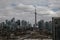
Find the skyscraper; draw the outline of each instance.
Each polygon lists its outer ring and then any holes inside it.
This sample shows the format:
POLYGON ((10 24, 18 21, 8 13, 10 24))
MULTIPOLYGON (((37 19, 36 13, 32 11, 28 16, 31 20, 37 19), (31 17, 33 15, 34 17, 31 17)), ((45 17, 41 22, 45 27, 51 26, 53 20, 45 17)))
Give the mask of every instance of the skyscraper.
POLYGON ((53 17, 52 20, 52 24, 53 22, 52 27, 53 25, 52 29, 53 27, 53 39, 56 40, 60 40, 60 17, 53 17))

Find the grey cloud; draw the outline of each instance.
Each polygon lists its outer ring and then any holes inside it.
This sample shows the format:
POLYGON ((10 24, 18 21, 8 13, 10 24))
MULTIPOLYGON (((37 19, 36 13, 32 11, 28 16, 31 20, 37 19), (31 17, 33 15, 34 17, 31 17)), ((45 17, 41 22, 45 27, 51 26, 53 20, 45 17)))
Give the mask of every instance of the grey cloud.
POLYGON ((45 6, 49 4, 48 0, 0 0, 0 5, 2 5, 2 7, 9 5, 8 6, 10 5, 8 4, 17 4, 21 3, 31 5, 38 5, 45 6))
POLYGON ((59 7, 60 9, 60 0, 49 0, 50 5, 48 6, 52 9, 55 9, 52 11, 56 10, 54 11, 60 10, 59 7))
POLYGON ((18 5, 17 5, 15 9, 20 10, 26 11, 27 9, 27 12, 31 12, 35 10, 33 9, 35 9, 33 5, 28 5, 20 4, 18 5))
MULTIPOLYGON (((34 11, 35 7, 32 5, 36 5, 38 7, 36 8, 37 10, 37 21, 41 20, 42 19, 47 20, 51 20, 52 16, 55 16, 56 14, 56 12, 52 11, 53 10, 49 9, 53 7, 47 8, 49 7, 44 6, 49 4, 48 1, 49 0, 36 0, 38 1, 34 0, 17 0, 19 1, 15 0, 4 0, 6 1, 2 0, 1 1, 1 3, 0 4, 2 8, 0 9, 0 16, 1 14, 0 18, 1 20, 0 21, 4 21, 6 19, 12 19, 10 18, 15 17, 17 19, 24 20, 22 19, 32 22, 30 23, 34 23, 34 15, 35 11, 34 13, 35 9, 34 11), (37 5, 41 5, 39 7, 37 5), (45 1, 45 2, 44 3, 44 1, 45 1), (2 5, 2 3, 3 3, 3 4, 2 5), (43 5, 43 6, 42 7, 42 5, 43 5), (3 6, 4 7, 2 7, 2 6, 3 6), (39 16, 39 14, 40 14, 40 15, 39 16), (42 15, 41 16, 41 14, 42 14, 42 15), (45 14, 47 15, 44 15, 45 14)), ((52 2, 52 4, 53 4, 53 3, 52 2)), ((55 5, 55 4, 54 3, 54 5, 55 5)))
POLYGON ((56 17, 60 17, 60 10, 55 13, 59 16, 56 17))
MULTIPOLYGON (((3 16, 0 16, 1 20, 0 21, 4 20, 3 21, 6 19, 12 19, 10 18, 15 17, 17 19, 24 20, 22 19, 32 22, 30 23, 34 23, 34 12, 35 14, 34 10, 35 12, 34 8, 35 9, 33 5, 29 5, 19 4, 14 7, 10 6, 12 7, 7 6, 5 9, 1 9, 0 12, 1 10, 0 14, 3 16)), ((40 19, 49 20, 47 19, 51 20, 51 16, 57 15, 55 13, 49 9, 48 8, 39 6, 40 7, 37 6, 36 10, 37 8, 37 21, 42 20, 40 19), (43 16, 41 16, 42 13, 43 16), (45 13, 46 15, 44 15, 45 13), (39 14, 41 15, 38 15, 39 14), (47 15, 47 14, 48 14, 49 15, 47 15), (48 16, 48 19, 47 17, 48 16)))

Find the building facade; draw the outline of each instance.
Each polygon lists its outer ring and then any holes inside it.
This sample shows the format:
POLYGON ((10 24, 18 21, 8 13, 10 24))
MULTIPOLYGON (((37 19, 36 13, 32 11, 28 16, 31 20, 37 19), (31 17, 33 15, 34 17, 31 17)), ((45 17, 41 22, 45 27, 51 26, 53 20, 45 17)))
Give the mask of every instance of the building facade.
POLYGON ((53 34, 53 40, 60 40, 59 36, 60 38, 60 17, 53 17, 52 20, 52 26, 53 30, 52 28, 53 34))

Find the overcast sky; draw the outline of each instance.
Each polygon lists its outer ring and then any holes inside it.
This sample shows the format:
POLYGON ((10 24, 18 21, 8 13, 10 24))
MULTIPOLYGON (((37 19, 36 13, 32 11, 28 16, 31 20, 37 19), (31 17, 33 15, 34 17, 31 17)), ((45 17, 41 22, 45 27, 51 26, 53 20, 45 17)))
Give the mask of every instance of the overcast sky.
POLYGON ((42 19, 46 20, 44 21, 49 20, 47 21, 51 20, 51 18, 55 16, 56 18, 56 16, 60 16, 60 0, 0 0, 0 22, 5 21, 3 20, 9 19, 9 20, 14 17, 17 19, 31 21, 29 22, 34 23, 34 16, 35 8, 36 6, 37 17, 37 21, 41 20, 42 19))

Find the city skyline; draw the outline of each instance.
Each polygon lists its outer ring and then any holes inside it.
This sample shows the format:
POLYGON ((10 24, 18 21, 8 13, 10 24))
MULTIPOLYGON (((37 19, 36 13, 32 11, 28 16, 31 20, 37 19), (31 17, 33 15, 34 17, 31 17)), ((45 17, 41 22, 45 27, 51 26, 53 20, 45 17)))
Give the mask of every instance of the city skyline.
POLYGON ((57 0, 36 0, 38 1, 34 0, 0 0, 0 6, 1 4, 0 9, 0 22, 6 20, 6 19, 10 19, 14 17, 17 19, 30 21, 32 23, 36 22, 34 20, 35 7, 33 6, 36 6, 36 10, 38 11, 36 11, 38 15, 37 16, 37 21, 42 20, 40 19, 47 20, 51 20, 51 18, 55 16, 55 17, 60 15, 59 14, 60 8, 59 10, 60 6, 59 8, 60 1, 59 0, 55 1, 57 0), (44 15, 45 13, 46 15, 44 15), (39 14, 40 14, 40 15, 39 16, 39 14), (42 14, 42 15, 41 16, 41 14, 42 14), (48 14, 49 15, 47 15, 47 14, 48 14))

